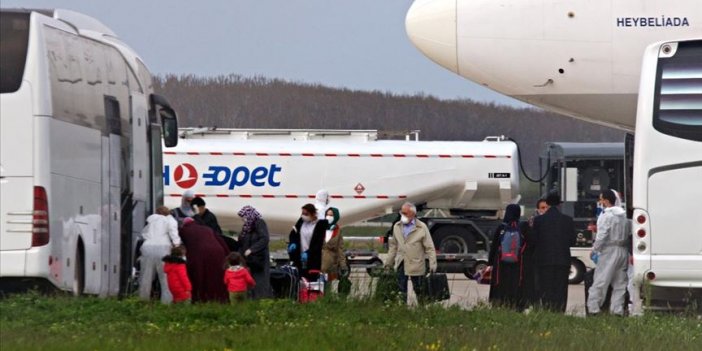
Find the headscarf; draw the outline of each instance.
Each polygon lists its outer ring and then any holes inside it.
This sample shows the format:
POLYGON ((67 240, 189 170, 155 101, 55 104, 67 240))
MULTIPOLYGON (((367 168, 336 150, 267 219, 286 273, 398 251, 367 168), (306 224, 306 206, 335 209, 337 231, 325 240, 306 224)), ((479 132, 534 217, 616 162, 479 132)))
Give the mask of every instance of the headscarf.
MULTIPOLYGON (((333 213, 333 221, 329 223, 328 230, 333 230, 338 226, 338 222, 340 219, 340 213, 338 209, 334 207, 330 207, 327 209, 327 213, 330 209, 333 213)), ((326 217, 326 212, 325 214, 325 219, 326 217)))
POLYGON ((506 207, 504 216, 503 223, 508 224, 519 221, 521 214, 521 208, 519 205, 515 204, 511 204, 506 207))
POLYGON ((182 194, 180 210, 186 217, 190 217, 194 216, 194 212, 190 203, 187 199, 188 198, 192 199, 196 196, 192 190, 187 190, 182 194))
POLYGON ((242 234, 247 234, 252 232, 254 228, 257 221, 263 217, 256 209, 251 206, 246 205, 237 214, 243 219, 244 223, 242 227, 242 234))

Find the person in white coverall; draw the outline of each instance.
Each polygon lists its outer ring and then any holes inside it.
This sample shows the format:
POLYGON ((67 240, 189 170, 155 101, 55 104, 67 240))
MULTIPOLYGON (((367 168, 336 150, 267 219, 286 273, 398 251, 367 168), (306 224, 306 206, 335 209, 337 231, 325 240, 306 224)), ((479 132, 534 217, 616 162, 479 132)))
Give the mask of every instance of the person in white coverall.
POLYGON ((181 242, 178 232, 178 224, 175 218, 171 216, 167 207, 158 207, 155 214, 150 215, 147 219, 147 224, 141 234, 144 241, 140 249, 141 254, 140 261, 141 270, 139 284, 139 295, 141 299, 146 300, 150 299, 152 285, 155 273, 157 275, 160 283, 161 291, 161 302, 166 304, 172 302, 172 296, 168 288, 168 284, 166 276, 164 272, 162 258, 170 253, 172 247, 181 246, 181 242))
POLYGON ((594 281, 589 290, 589 295, 587 306, 590 314, 595 315, 599 313, 610 284, 613 290, 611 296, 610 313, 623 316, 624 299, 627 288, 627 273, 630 243, 625 210, 618 206, 613 205, 617 202, 617 197, 614 191, 607 189, 600 194, 600 201, 605 209, 597 221, 597 235, 592 251, 599 253, 597 265, 594 275, 594 281))

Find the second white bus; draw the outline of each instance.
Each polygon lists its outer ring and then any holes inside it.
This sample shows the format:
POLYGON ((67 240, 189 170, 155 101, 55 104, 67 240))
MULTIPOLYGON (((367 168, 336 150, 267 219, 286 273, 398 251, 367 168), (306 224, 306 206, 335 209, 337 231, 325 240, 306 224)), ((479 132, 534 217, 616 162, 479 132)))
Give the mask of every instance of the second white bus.
POLYGON ((633 252, 636 284, 641 291, 641 296, 650 307, 683 308, 702 306, 702 210, 699 205, 702 198, 702 40, 694 40, 663 42, 651 45, 646 49, 642 68, 635 137, 633 180, 633 252))

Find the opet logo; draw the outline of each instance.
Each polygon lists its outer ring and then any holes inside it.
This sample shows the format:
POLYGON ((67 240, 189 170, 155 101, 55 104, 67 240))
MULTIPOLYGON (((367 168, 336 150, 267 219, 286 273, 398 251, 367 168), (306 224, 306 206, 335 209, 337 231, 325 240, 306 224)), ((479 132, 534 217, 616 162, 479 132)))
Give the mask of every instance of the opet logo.
MULTIPOLYGON (((198 173, 194 166, 188 163, 182 163, 175 168, 173 175, 175 184, 181 188, 188 189, 192 187, 197 183, 198 177, 198 173)), ((171 174, 169 165, 165 165, 163 175, 165 185, 168 186, 170 185, 170 174, 171 174)))

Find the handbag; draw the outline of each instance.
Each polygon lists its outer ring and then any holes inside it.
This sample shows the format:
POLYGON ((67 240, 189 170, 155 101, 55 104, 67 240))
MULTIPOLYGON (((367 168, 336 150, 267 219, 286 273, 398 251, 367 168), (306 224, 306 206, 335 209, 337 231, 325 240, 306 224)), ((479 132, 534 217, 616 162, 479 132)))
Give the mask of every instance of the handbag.
POLYGON ((425 302, 437 302, 450 299, 450 292, 447 275, 443 273, 431 273, 422 279, 422 283, 419 290, 419 297, 425 302))

